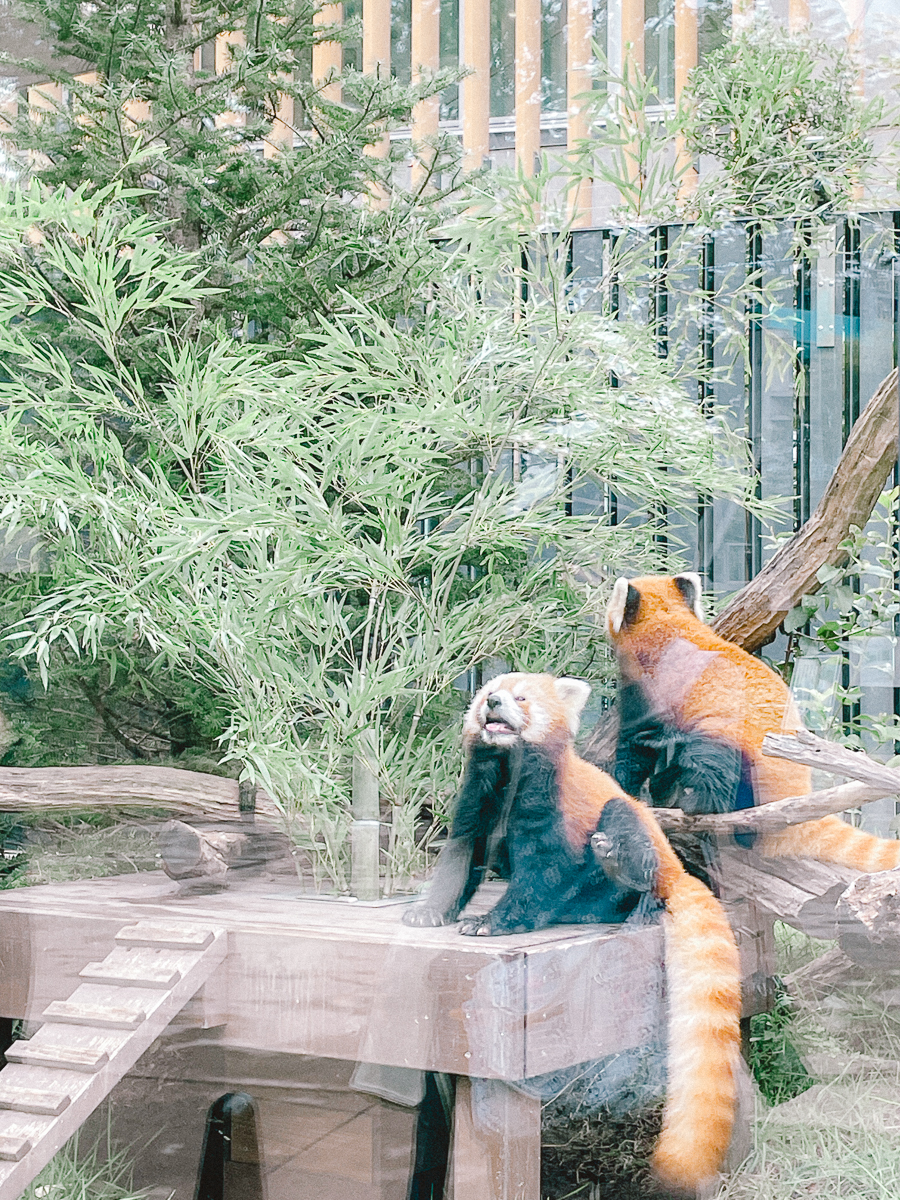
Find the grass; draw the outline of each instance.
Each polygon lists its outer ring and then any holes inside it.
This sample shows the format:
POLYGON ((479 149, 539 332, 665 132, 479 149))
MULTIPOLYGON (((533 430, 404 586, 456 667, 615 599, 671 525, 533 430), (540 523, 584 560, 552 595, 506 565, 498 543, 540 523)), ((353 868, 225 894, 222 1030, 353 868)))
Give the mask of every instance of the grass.
MULTIPOLYGON (((849 982, 819 1000, 797 999, 781 1014, 777 1032, 812 1070, 809 1092, 786 1103, 760 1107, 753 1154, 719 1191, 716 1200, 844 1200, 895 1200, 900 1194, 900 1157, 897 1153, 897 1131, 900 1127, 900 1010, 884 993, 892 984, 883 977, 849 982)), ((786 926, 776 927, 779 971, 786 975, 832 948, 834 943, 816 942, 786 926)), ((776 1064, 767 1078, 764 1070, 761 1090, 776 1096, 784 1081, 783 1065, 776 1064)))
POLYGON ((112 875, 159 869, 158 846, 155 832, 142 825, 124 821, 113 823, 78 817, 65 821, 43 820, 41 824, 26 827, 20 853, 14 858, 6 858, 2 863, 7 869, 0 873, 0 889, 105 877, 112 875))
POLYGON ((135 1191, 131 1184, 131 1171, 126 1152, 105 1147, 95 1146, 87 1152, 80 1152, 77 1133, 57 1154, 21 1195, 20 1200, 140 1200, 147 1195, 143 1190, 135 1191))

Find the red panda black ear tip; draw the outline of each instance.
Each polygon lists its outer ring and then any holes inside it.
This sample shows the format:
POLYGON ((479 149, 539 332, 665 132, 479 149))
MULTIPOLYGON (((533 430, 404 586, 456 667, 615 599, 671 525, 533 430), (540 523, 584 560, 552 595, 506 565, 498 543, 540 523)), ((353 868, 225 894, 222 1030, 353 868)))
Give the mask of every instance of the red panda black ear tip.
POLYGON ((702 603, 702 582, 699 574, 695 572, 683 572, 674 576, 674 582, 681 593, 687 606, 701 622, 705 622, 705 616, 702 603))

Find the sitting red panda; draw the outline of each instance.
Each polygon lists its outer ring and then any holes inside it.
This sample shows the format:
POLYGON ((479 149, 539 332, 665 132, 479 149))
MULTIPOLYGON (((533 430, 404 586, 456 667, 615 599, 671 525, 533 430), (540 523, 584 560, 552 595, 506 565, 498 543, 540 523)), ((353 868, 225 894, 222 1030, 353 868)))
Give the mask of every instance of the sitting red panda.
POLYGON ((456 921, 489 866, 505 862, 510 880, 506 894, 487 915, 462 921, 459 932, 479 936, 529 931, 559 922, 623 922, 646 893, 652 893, 665 905, 665 958, 669 998, 668 1083, 663 1128, 652 1162, 661 1182, 672 1193, 693 1195, 720 1171, 731 1137, 736 1092, 735 1073, 739 1054, 740 976, 736 945, 722 907, 703 884, 686 873, 646 806, 624 795, 613 779, 574 754, 574 737, 590 687, 580 680, 512 673, 492 680, 475 695, 464 723, 465 773, 455 805, 449 839, 441 853, 428 896, 403 916, 407 925, 432 926, 456 921), (590 844, 596 831, 607 868, 600 867, 590 844))
MULTIPOLYGON (((786 684, 774 670, 733 643, 725 641, 703 623, 700 576, 688 572, 675 576, 617 580, 607 612, 607 631, 616 650, 620 673, 620 727, 614 767, 615 778, 630 794, 638 794, 646 780, 654 805, 678 807, 691 814, 729 811, 811 792, 810 771, 806 766, 762 754, 765 733, 794 731, 802 725, 786 684)), ((763 855, 808 857, 871 872, 900 866, 900 841, 882 839, 856 829, 833 815, 762 837, 755 846, 763 855)))

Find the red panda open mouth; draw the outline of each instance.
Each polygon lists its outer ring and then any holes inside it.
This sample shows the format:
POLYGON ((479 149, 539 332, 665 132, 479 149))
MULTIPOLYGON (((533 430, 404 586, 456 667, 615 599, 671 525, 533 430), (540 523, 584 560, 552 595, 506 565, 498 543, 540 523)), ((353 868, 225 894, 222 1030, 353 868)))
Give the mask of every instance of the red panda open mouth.
POLYGON ((516 732, 511 725, 504 721, 494 721, 485 722, 484 730, 494 733, 514 733, 516 732))

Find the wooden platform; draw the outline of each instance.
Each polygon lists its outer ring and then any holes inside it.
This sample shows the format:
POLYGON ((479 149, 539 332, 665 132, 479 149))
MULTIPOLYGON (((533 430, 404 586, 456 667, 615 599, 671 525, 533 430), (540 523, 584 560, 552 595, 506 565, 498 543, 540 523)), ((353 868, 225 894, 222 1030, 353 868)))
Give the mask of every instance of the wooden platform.
MULTIPOLYGON (((175 1021, 207 1029, 217 1045, 328 1059, 430 1070, 497 1081, 493 1091, 474 1094, 463 1077, 457 1090, 451 1189, 456 1200, 539 1200, 540 1102, 505 1084, 640 1045, 660 1030, 664 1019, 661 979, 662 937, 660 927, 557 927, 534 934, 492 938, 462 937, 454 926, 429 931, 402 926, 403 902, 364 904, 303 898, 297 886, 247 880, 217 894, 185 896, 162 872, 0 891, 0 1015, 40 1021, 49 1004, 71 995, 84 981, 84 965, 110 956, 102 970, 123 979, 113 945, 116 933, 129 923, 184 924, 225 930, 228 952, 175 1021)), ((488 885, 477 899, 483 908, 495 901, 500 885, 488 885)))
POLYGON ((50 1002, 73 992, 84 964, 109 952, 116 932, 129 921, 193 921, 226 929, 229 954, 188 1008, 189 1019, 204 1027, 221 1026, 223 1041, 235 1045, 510 1080, 545 1072, 642 1043, 663 1016, 657 969, 662 952, 660 928, 557 927, 536 934, 466 939, 453 927, 431 930, 409 929, 401 924, 402 903, 367 905, 299 898, 299 889, 251 881, 209 896, 179 897, 177 885, 161 874, 151 873, 84 882, 39 886, 0 893, 0 1015, 38 1019, 50 1002))

